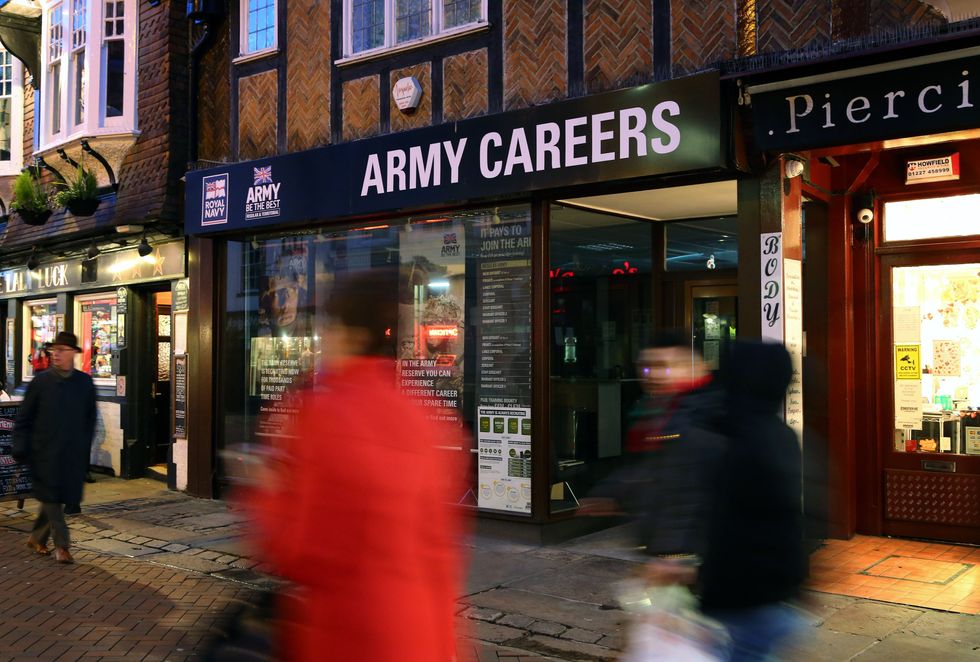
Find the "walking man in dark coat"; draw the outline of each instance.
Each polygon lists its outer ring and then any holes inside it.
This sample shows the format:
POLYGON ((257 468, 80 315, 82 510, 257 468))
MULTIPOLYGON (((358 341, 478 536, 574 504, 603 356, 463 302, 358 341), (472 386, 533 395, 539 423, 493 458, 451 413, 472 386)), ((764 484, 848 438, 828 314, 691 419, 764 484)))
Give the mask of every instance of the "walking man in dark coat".
POLYGON ((93 381, 89 375, 74 368, 75 353, 80 351, 75 334, 61 331, 49 346, 51 357, 51 368, 36 375, 29 385, 14 428, 13 457, 19 461, 28 463, 31 467, 34 497, 42 504, 27 545, 38 554, 48 555, 47 541, 50 534, 54 541, 56 561, 63 563, 71 563, 69 531, 64 518, 64 505, 80 503, 83 484, 88 466, 96 419, 96 395, 93 381))

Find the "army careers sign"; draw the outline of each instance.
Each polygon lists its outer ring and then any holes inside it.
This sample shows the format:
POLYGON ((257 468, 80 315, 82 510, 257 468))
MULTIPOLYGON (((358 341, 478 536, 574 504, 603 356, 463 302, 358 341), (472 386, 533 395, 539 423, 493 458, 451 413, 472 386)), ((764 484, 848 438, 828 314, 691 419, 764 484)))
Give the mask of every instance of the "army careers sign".
POLYGON ((248 230, 262 226, 375 213, 614 180, 725 168, 718 73, 706 74, 520 110, 201 171, 187 172, 186 230, 189 234, 233 230, 248 230))

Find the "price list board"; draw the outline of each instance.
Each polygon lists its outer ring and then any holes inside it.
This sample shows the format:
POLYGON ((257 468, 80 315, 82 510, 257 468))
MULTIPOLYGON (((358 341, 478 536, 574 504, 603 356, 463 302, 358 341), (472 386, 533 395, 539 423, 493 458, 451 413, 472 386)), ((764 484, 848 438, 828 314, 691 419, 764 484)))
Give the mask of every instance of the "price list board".
POLYGON ((13 438, 13 430, 19 408, 19 404, 0 406, 0 500, 20 499, 31 493, 32 487, 29 469, 26 465, 16 463, 11 455, 13 438))
POLYGON ((531 369, 531 248, 529 219, 485 226, 480 229, 478 272, 477 367, 478 404, 479 476, 478 505, 482 508, 530 514, 531 470, 530 445, 531 369))

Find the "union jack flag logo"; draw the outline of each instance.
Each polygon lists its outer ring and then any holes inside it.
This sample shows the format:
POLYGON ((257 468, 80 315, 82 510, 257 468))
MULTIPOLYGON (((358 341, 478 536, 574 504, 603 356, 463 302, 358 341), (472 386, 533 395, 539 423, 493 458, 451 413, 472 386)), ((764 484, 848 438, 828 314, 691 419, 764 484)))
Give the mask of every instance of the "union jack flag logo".
POLYGON ((212 199, 220 197, 225 197, 226 193, 226 183, 224 179, 216 181, 211 181, 205 182, 206 188, 205 199, 212 199))
POLYGON ((272 172, 272 165, 261 167, 253 167, 254 185, 265 184, 269 184, 273 183, 272 172))

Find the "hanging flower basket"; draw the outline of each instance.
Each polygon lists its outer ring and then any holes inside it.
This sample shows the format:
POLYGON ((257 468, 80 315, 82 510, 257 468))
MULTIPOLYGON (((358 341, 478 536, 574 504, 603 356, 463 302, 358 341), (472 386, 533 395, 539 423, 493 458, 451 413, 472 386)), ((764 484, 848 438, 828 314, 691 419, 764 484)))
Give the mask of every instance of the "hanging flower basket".
POLYGON ((22 221, 27 224, 33 226, 41 226, 45 224, 52 214, 52 210, 45 210, 37 212, 24 209, 19 209, 14 212, 19 215, 22 221))
POLYGON ((66 204, 66 207, 71 214, 78 217, 84 217, 93 215, 100 205, 100 199, 77 199, 66 204))

